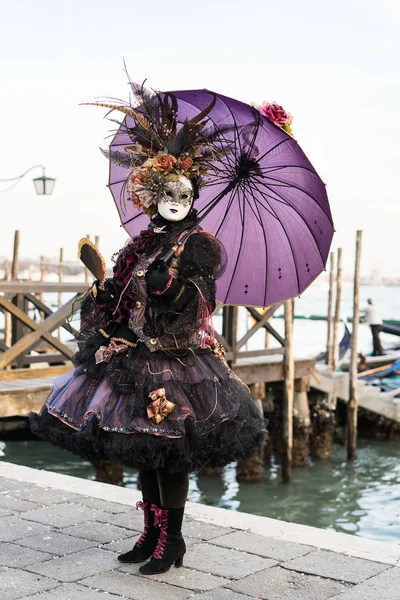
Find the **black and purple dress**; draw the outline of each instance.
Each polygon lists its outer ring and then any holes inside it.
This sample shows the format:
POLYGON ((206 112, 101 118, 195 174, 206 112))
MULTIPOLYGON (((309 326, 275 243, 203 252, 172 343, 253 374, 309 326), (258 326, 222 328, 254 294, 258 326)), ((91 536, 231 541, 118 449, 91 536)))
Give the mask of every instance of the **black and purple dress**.
POLYGON ((82 325, 78 340, 78 350, 73 359, 75 369, 57 378, 40 414, 31 414, 31 428, 36 435, 92 461, 104 459, 118 460, 126 466, 142 469, 165 469, 171 473, 197 471, 205 466, 214 467, 255 455, 264 437, 263 418, 247 387, 228 367, 210 333, 211 314, 215 307, 215 280, 222 274, 226 260, 223 246, 210 234, 197 230, 189 236, 179 256, 175 256, 169 268, 172 284, 163 295, 149 287, 146 274, 156 256, 170 248, 183 228, 190 229, 194 217, 173 224, 156 215, 148 228, 119 251, 112 278, 105 281, 104 290, 88 294, 82 304, 82 325))

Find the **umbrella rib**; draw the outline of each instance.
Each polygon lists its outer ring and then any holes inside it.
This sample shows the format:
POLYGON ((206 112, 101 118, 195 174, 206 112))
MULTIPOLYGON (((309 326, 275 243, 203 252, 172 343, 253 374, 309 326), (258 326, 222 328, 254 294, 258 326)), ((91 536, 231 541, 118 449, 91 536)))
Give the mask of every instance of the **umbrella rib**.
POLYGON ((221 219, 221 223, 216 231, 215 236, 217 237, 218 234, 223 224, 232 205, 234 200, 234 198, 237 192, 237 189, 234 189, 230 197, 223 216, 221 219))
POLYGON ((253 193, 252 195, 254 201, 255 199, 255 207, 257 211, 263 235, 266 255, 266 273, 265 277, 264 294, 264 299, 263 304, 265 307, 266 303, 267 293, 268 292, 267 288, 268 274, 268 248, 265 229, 264 228, 262 224, 262 219, 258 204, 257 205, 257 200, 254 196, 253 193))
MULTIPOLYGON (((234 277, 236 272, 239 260, 240 254, 244 233, 244 209, 245 207, 243 205, 243 214, 242 212, 242 208, 239 201, 239 211, 241 215, 242 227, 241 237, 239 246, 236 258, 234 267, 232 273, 228 289, 225 296, 225 304, 231 289, 233 282, 234 277)), ((237 193, 237 187, 232 195, 235 196, 237 193)))
MULTIPOLYGON (((271 180, 280 183, 284 186, 289 188, 293 188, 301 192, 310 198, 322 211, 332 225, 333 225, 333 221, 331 215, 326 213, 326 212, 319 202, 315 196, 306 190, 296 184, 292 183, 288 183, 282 180, 271 177, 267 178, 271 180)), ((287 203, 291 206, 293 205, 289 201, 285 199, 286 203, 287 203)), ((260 181, 262 183, 268 187, 268 184, 260 181)), ((258 179, 256 174, 253 179, 258 179)), ((275 186, 278 187, 280 186, 275 186)))
MULTIPOLYGON (((275 201, 288 207, 295 211, 302 221, 308 230, 311 235, 312 239, 314 240, 314 244, 317 249, 321 259, 323 266, 325 266, 325 262, 322 255, 321 250, 318 244, 318 242, 311 228, 308 223, 297 209, 286 201, 282 196, 280 201, 278 197, 275 201)), ((260 194, 264 196, 264 192, 257 188, 260 194)), ((281 219, 276 214, 276 217, 282 225, 281 219)), ((279 196, 278 192, 274 190, 274 193, 279 196)), ((272 208, 271 206, 271 210, 273 210, 272 208)))
POLYGON ((289 141, 291 141, 294 139, 289 137, 286 139, 282 140, 279 142, 274 146, 265 152, 262 156, 258 157, 257 158, 258 163, 259 162, 265 158, 270 153, 281 145, 289 141))

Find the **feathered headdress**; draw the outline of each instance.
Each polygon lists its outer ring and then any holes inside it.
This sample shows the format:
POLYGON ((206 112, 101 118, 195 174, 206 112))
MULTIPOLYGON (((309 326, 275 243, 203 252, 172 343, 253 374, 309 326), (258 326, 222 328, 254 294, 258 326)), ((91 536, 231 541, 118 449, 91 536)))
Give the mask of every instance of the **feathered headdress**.
POLYGON ((210 92, 211 104, 191 119, 179 124, 178 117, 178 102, 173 93, 165 93, 151 92, 129 80, 135 103, 93 103, 93 104, 121 112, 126 116, 123 122, 115 121, 132 142, 126 145, 123 151, 108 149, 102 151, 112 162, 129 170, 126 186, 129 198, 137 209, 141 209, 151 218, 156 212, 160 188, 165 181, 178 181, 182 175, 196 181, 197 187, 202 187, 203 178, 213 167, 212 163, 219 156, 226 152, 229 143, 222 137, 227 128, 219 128, 211 124, 207 117, 216 104, 216 97, 210 92))

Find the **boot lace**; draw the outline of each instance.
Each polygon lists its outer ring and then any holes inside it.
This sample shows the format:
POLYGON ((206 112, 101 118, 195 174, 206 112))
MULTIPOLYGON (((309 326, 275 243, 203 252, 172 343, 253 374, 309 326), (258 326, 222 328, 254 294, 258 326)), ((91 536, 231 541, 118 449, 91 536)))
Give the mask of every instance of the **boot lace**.
POLYGON ((147 503, 145 502, 140 501, 136 503, 136 508, 137 510, 142 509, 144 513, 144 529, 136 543, 136 546, 141 546, 145 540, 148 534, 149 530, 149 508, 147 503))
POLYGON ((167 541, 168 514, 168 511, 159 507, 153 504, 151 507, 155 514, 154 519, 154 525, 161 528, 160 534, 156 548, 152 556, 157 559, 162 559, 165 548, 167 541))

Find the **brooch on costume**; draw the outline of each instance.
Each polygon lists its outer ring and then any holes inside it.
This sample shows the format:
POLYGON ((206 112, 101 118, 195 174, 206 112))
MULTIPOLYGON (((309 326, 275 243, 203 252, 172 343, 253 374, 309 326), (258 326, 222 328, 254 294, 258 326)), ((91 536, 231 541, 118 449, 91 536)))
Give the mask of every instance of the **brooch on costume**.
POLYGON ((153 229, 154 233, 159 234, 163 233, 167 233, 167 232, 163 230, 166 228, 166 225, 159 227, 154 227, 153 229))
POLYGON ((174 408, 175 404, 167 400, 165 394, 165 388, 160 388, 156 390, 149 393, 149 396, 153 401, 148 405, 147 410, 148 417, 153 420, 157 424, 164 420, 164 418, 170 414, 174 408))
POLYGON ((107 363, 111 362, 113 356, 120 354, 126 351, 129 347, 125 344, 118 344, 112 340, 108 346, 102 346, 97 350, 95 354, 95 358, 96 364, 103 362, 107 362, 107 363))
POLYGON ((218 342, 215 338, 208 337, 205 341, 206 348, 207 347, 209 347, 214 355, 221 360, 225 360, 226 354, 226 350, 223 345, 218 342))

